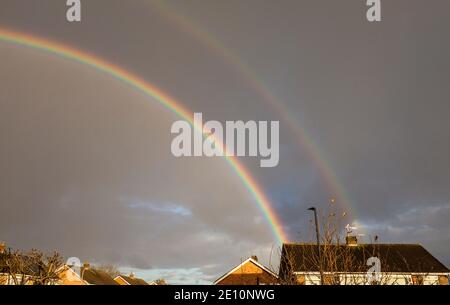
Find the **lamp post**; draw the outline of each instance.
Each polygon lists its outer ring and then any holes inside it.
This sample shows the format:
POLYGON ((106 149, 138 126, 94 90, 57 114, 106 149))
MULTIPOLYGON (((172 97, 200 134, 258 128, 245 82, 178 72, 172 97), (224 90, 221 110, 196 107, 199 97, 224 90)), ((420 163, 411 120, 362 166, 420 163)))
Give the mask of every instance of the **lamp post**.
POLYGON ((318 253, 319 264, 320 280, 320 284, 323 285, 322 266, 321 252, 320 245, 320 238, 319 227, 318 222, 317 211, 315 207, 311 207, 307 209, 314 212, 315 226, 316 234, 318 253))

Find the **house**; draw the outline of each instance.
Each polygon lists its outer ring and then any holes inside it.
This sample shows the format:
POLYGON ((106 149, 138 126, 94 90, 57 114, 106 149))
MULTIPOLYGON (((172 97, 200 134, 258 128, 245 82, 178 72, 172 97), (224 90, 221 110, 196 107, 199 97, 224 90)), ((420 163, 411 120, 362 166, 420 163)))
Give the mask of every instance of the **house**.
POLYGON ((422 246, 417 244, 358 244, 355 236, 348 236, 345 244, 320 245, 321 260, 319 260, 319 246, 315 244, 287 243, 283 244, 279 272, 280 281, 287 284, 316 285, 321 284, 321 277, 323 284, 340 285, 353 285, 376 284, 399 285, 448 285, 449 269, 440 262, 422 246), (378 259, 379 261, 379 277, 368 277, 368 271, 378 259))
POLYGON ((43 278, 46 274, 39 261, 32 255, 13 252, 9 249, 7 251, 5 243, 0 243, 0 285, 33 285, 38 283, 48 285, 120 285, 107 273, 90 266, 87 262, 75 272, 74 266, 70 266, 65 264, 55 270, 51 271, 52 278, 47 277, 43 278))
POLYGON ((105 272, 91 267, 88 263, 85 263, 81 269, 79 273, 75 271, 70 266, 64 265, 60 273, 61 281, 57 284, 64 285, 159 285, 156 283, 148 284, 145 280, 138 278, 132 273, 128 276, 123 275, 119 275, 113 278, 105 272), (113 279, 114 283, 110 280, 113 279))
POLYGON ((271 285, 278 284, 278 276, 268 268, 258 262, 257 256, 252 256, 219 278, 213 283, 216 285, 271 285))
POLYGON ((89 285, 86 281, 81 278, 81 274, 80 274, 74 270, 72 266, 64 265, 60 268, 59 275, 60 279, 57 284, 60 285, 89 285))
POLYGON ((60 285, 118 285, 118 283, 107 273, 101 270, 91 267, 89 263, 84 263, 82 267, 81 266, 77 272, 74 266, 63 265, 60 269, 59 274, 60 280, 55 284, 60 285))
POLYGON ((129 276, 121 275, 116 276, 114 279, 119 285, 149 285, 145 280, 138 278, 135 277, 133 273, 132 272, 129 276))
MULTIPOLYGON (((14 252, 10 249, 6 249, 6 243, 0 243, 0 285, 36 285, 39 281, 42 285, 43 270, 36 258, 27 254, 23 254, 18 252, 14 252)), ((46 280, 46 285, 88 285, 86 281, 82 280, 80 275, 72 269, 72 267, 65 264, 50 274, 53 278, 46 280)))

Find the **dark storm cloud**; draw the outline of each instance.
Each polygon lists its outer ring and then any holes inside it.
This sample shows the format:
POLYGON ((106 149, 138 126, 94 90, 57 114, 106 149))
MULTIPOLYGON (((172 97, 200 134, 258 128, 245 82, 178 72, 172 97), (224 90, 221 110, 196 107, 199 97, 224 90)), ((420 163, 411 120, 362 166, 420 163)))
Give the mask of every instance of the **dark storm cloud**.
POLYGON ((226 249, 237 249, 236 253, 226 253, 225 261, 239 260, 244 253, 249 255, 262 246, 271 247, 272 239, 267 223, 259 220, 261 216, 253 200, 223 160, 217 159, 176 159, 170 153, 170 126, 175 117, 149 98, 110 77, 84 66, 32 50, 11 46, 2 46, 0 53, 3 59, 0 79, 4 89, 1 94, 2 106, 1 118, 2 160, 0 225, 2 236, 13 247, 28 248, 59 249, 66 255, 99 262, 108 261, 121 265, 139 268, 190 268, 215 263, 226 249))
MULTIPOLYGON (((3 239, 24 247, 43 245, 98 260, 107 260, 138 268, 199 268, 210 276, 223 271, 224 262, 231 265, 252 252, 268 253, 273 242, 266 222, 250 197, 223 162, 215 160, 173 160, 168 150, 170 142, 169 127, 174 118, 159 106, 145 106, 147 98, 105 76, 34 51, 18 51, 1 43, 1 103, 0 139, 2 143, 1 224, 3 239), (181 247, 184 254, 182 258, 175 254, 181 247), (144 102, 123 103, 132 100, 144 102)), ((213 35, 249 66, 264 86, 281 101, 317 144, 349 196, 357 222, 368 231, 387 241, 422 243, 449 266, 447 213, 450 196, 449 180, 450 80, 449 53, 450 4, 447 0, 423 1, 382 1, 382 23, 368 23, 365 19, 365 1, 189 1, 169 1, 172 8, 169 14, 182 14, 213 35)), ((190 108, 204 113, 206 119, 233 120, 277 120, 282 118, 222 56, 170 20, 166 12, 152 1, 85 1, 82 24, 66 23, 64 1, 19 1, 2 0, 0 13, 0 25, 52 38, 93 52, 133 71, 179 98, 190 108)), ((296 140, 298 136, 281 120, 280 165, 273 169, 260 169, 255 159, 243 160, 275 203, 286 230, 293 239, 307 238, 310 216, 304 210, 312 204, 324 210, 329 197, 335 196, 313 160, 296 140)), ((342 209, 349 210, 347 203, 341 203, 342 209)))

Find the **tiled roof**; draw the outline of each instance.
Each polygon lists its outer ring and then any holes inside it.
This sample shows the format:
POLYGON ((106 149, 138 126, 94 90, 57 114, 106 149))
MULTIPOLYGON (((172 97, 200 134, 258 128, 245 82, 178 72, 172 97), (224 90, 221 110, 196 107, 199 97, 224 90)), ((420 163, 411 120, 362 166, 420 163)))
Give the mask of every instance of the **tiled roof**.
MULTIPOLYGON (((322 267, 323 271, 344 272, 366 272, 369 267, 366 264, 368 258, 372 257, 376 257, 380 259, 382 272, 419 273, 450 273, 449 269, 439 261, 424 248, 420 245, 416 244, 359 244, 354 246, 342 245, 327 245, 328 249, 325 251, 325 245, 321 245, 321 252, 323 256, 325 253, 332 254, 335 259, 328 260, 323 258, 322 263, 322 267)), ((301 244, 289 243, 283 245, 280 266, 280 277, 284 277, 287 271, 296 272, 319 272, 318 255, 318 246, 315 244, 301 244)))
POLYGON ((139 278, 122 275, 118 275, 129 284, 132 285, 150 285, 144 280, 139 278))
POLYGON ((105 272, 91 268, 86 268, 82 267, 80 272, 82 279, 89 283, 89 284, 96 285, 118 285, 118 283, 110 276, 105 272))

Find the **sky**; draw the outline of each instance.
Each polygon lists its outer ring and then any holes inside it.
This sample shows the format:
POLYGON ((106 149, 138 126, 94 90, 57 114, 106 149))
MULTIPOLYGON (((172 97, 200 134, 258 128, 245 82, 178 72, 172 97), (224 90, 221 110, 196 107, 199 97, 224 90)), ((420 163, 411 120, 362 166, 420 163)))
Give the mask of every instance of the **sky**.
MULTIPOLYGON (((306 209, 314 204, 324 214, 330 198, 336 198, 337 208, 350 214, 344 222, 356 224, 364 239, 377 235, 381 243, 420 243, 446 265, 450 266, 450 140, 450 86, 450 2, 446 0, 421 1, 413 0, 382 1, 382 22, 367 22, 365 1, 279 0, 216 1, 82 0, 82 22, 67 23, 65 0, 0 0, 0 27, 59 42, 96 55, 133 73, 176 98, 190 111, 202 112, 205 120, 280 120, 280 163, 274 168, 261 168, 257 157, 238 158, 261 186, 291 242, 312 241, 311 214, 306 209)), ((274 238, 270 226, 249 191, 223 158, 175 158, 170 151, 172 122, 181 119, 143 93, 107 74, 75 61, 38 50, 0 41, 0 240, 15 248, 53 250, 98 264, 110 263, 149 280, 163 277, 170 283, 208 284, 249 256, 257 255, 263 263, 276 268, 280 244, 274 238)))

